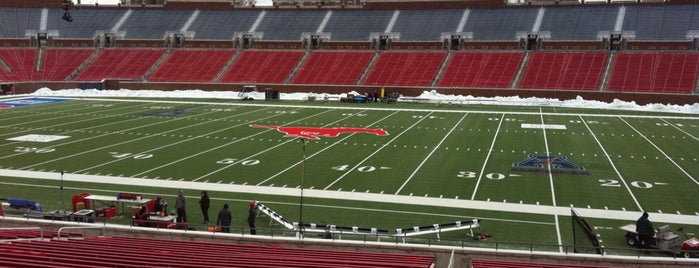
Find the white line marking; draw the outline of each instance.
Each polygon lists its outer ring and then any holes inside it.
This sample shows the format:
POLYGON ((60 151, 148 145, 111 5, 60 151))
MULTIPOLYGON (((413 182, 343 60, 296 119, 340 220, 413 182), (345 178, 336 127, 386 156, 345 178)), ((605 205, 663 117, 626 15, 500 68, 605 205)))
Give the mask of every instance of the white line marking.
MULTIPOLYGON (((551 162, 547 160, 547 167, 550 185, 551 196, 552 200, 552 205, 557 207, 556 201, 555 188, 554 186, 553 175, 551 171, 551 162)), ((561 237, 559 220, 558 215, 554 216, 557 236, 558 241, 558 245, 562 245, 562 241, 561 237)), ((544 136, 545 149, 546 155, 550 157, 550 152, 548 143, 547 136, 546 128, 542 128, 543 138, 544 136)), ((546 125, 544 120, 542 107, 539 108, 540 111, 541 125, 544 126, 546 125)), ((563 247, 559 246, 559 252, 563 253, 563 247)))
POLYGON ((474 200, 478 190, 481 181, 483 176, 484 171, 488 162, 490 156, 495 143, 500 132, 501 127, 505 114, 503 113, 498 123, 498 126, 493 137, 491 144, 485 159, 484 160, 482 167, 471 197, 471 200, 474 200))
POLYGON ((663 155, 668 160, 672 163, 683 173, 696 184, 699 185, 699 181, 698 181, 691 175, 678 164, 660 148, 655 144, 645 135, 638 130, 625 120, 621 118, 618 118, 621 120, 625 123, 632 129, 636 132, 644 139, 663 155))
POLYGON ((635 196, 620 172, 614 164, 614 162, 607 152, 606 150, 599 140, 596 135, 589 126, 582 116, 579 116, 581 120, 602 151, 607 158, 610 164, 614 170, 620 180, 626 189, 636 205, 639 211, 644 211, 641 205, 635 196))
MULTIPOLYGON (((148 138, 155 137, 162 135, 161 133, 150 136, 146 136, 139 138, 125 141, 98 148, 93 149, 80 152, 72 155, 68 155, 63 157, 57 158, 39 163, 37 163, 21 168, 24 169, 53 162, 60 160, 66 159, 74 156, 81 155, 92 152, 128 143, 130 142, 148 138)), ((116 133, 123 133, 130 130, 140 128, 156 125, 168 122, 170 122, 170 120, 144 125, 137 126, 133 128, 114 132, 96 136, 92 136, 88 138, 63 143, 47 148, 51 148, 68 145, 69 144, 98 138, 115 134, 116 133)), ((163 133, 166 133, 198 125, 203 123, 198 124, 190 125, 176 129, 174 129, 164 132, 163 133)))
MULTIPOLYGON (((348 135, 326 147, 307 157, 306 159, 308 160, 333 147, 336 145, 340 144, 345 140, 353 136, 356 133, 350 133, 350 135, 348 135)), ((300 159, 299 161, 283 170, 258 183, 255 185, 259 186, 276 177, 301 164, 304 162, 300 159)), ((389 114, 391 115, 386 116, 379 120, 367 126, 368 127, 375 125, 387 118, 389 118, 394 115, 397 111, 396 112, 389 114)))
POLYGON ((367 161, 373 156, 379 152, 384 148, 388 146, 394 141, 414 127, 421 122, 429 117, 433 112, 430 112, 428 115, 421 118, 410 126, 406 128, 400 133, 395 136, 389 141, 373 152, 346 172, 324 188, 326 190, 331 187, 357 168, 367 161))
POLYGON ((699 141, 699 138, 696 137, 680 128, 674 124, 669 122, 662 118, 659 119, 671 126, 683 133, 695 140, 699 141))
MULTIPOLYGON (((217 173, 230 167, 236 165, 252 158, 277 148, 281 146, 294 141, 296 139, 289 139, 285 141, 261 151, 255 153, 239 160, 229 165, 225 166, 203 175, 193 180, 193 181, 197 181, 200 179, 211 175, 217 173)), ((323 112, 314 114, 310 116, 290 122, 286 125, 296 122, 300 121, 305 120, 332 110, 328 110, 323 112)), ((250 136, 255 136, 259 134, 266 133, 272 130, 270 129, 267 131, 263 131, 258 133, 250 136)), ((247 138, 242 138, 237 141, 245 140, 247 138)), ((343 118, 337 121, 345 120, 343 118)))
MULTIPOLYGON (((245 113, 237 114, 222 118, 210 121, 206 121, 191 125, 189 125, 175 129, 169 130, 165 132, 159 133, 152 135, 120 143, 118 144, 123 144, 144 139, 155 137, 171 132, 214 122, 221 121, 225 120, 227 118, 236 117, 248 113, 252 113, 257 111, 249 111, 245 113)), ((136 155, 141 154, 152 152, 160 149, 165 148, 189 141, 195 139, 202 137, 211 133, 215 133, 238 127, 244 125, 244 123, 237 125, 231 126, 226 128, 218 129, 215 131, 200 135, 196 136, 191 136, 189 138, 154 148, 136 153, 136 155)), ((122 161, 130 158, 119 158, 114 160, 106 162, 80 170, 75 172, 80 172, 92 169, 114 163, 122 161)), ((111 146, 105 146, 108 148, 114 145, 109 145, 111 146)))
POLYGON ((438 148, 440 148, 443 143, 464 119, 468 114, 469 113, 465 113, 459 120, 449 131, 440 141, 433 149, 423 160, 413 171, 400 187, 399 187, 395 193, 396 195, 400 193, 400 192, 408 183, 415 175, 421 168, 430 158, 438 148))
MULTIPOLYGON (((102 116, 95 118, 90 118, 82 120, 71 121, 43 127, 39 128, 36 128, 36 130, 51 130, 56 127, 74 124, 76 123, 87 122, 94 120, 101 120, 101 119, 117 117, 127 115, 133 113, 133 111, 129 111, 126 113, 122 114, 102 116)), ((121 120, 105 124, 99 125, 94 125, 87 128, 80 129, 68 131, 63 132, 58 134, 65 134, 77 132, 91 131, 90 129, 102 127, 114 124, 122 123, 134 120, 142 119, 138 117, 133 119, 121 120)), ((34 124, 49 120, 62 119, 71 117, 78 116, 84 117, 84 115, 78 114, 70 114, 72 115, 57 117, 50 116, 42 117, 47 119, 27 121, 25 121, 19 124, 9 125, 10 126, 16 126, 26 124, 34 124)), ((24 128, 23 129, 15 132, 8 133, 4 133, 0 134, 0 136, 7 136, 16 135, 20 133, 25 133, 33 130, 34 129, 24 128)), ((106 110, 101 112, 108 112, 123 109, 134 109, 133 105, 128 107, 123 107, 116 109, 106 110)), ((12 143, 2 144, 0 146, 5 146, 17 144, 13 141, 12 143)), ((89 109, 93 109, 90 106, 89 109)), ((13 118, 17 120, 17 117, 13 118)), ((60 128, 58 131, 62 131, 60 128)))

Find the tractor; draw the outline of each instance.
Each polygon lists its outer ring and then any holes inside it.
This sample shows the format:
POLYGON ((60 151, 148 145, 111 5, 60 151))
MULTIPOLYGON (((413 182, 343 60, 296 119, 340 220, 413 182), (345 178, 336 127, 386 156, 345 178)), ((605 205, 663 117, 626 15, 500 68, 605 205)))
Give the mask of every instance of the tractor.
MULTIPOLYGON (((672 231, 669 225, 663 225, 656 229, 655 235, 651 238, 651 243, 650 247, 666 252, 682 256, 686 258, 699 257, 699 240, 695 237, 690 237, 684 232, 681 226, 677 231, 681 233, 685 236, 686 240, 680 241, 679 235, 672 231)), ((631 246, 637 247, 640 243, 635 224, 628 224, 619 228, 626 231, 625 238, 628 245, 631 246)))

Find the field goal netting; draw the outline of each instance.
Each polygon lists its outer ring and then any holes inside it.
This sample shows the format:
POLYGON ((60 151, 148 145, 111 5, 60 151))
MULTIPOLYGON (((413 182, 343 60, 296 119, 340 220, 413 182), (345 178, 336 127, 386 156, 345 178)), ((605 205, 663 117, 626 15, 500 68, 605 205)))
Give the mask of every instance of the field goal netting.
POLYGON ((574 253, 591 253, 602 254, 602 250, 596 233, 594 231, 584 219, 571 208, 571 214, 573 234, 574 253))

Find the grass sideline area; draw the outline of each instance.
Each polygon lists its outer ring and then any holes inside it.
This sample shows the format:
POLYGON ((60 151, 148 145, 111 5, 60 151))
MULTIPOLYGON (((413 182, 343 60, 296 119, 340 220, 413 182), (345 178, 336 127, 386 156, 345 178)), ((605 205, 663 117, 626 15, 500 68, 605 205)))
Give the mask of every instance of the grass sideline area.
MULTIPOLYGON (((363 104, 213 100, 127 99, 110 100, 82 98, 63 101, 35 101, 35 105, 0 110, 0 197, 29 198, 41 203, 45 211, 70 206, 70 197, 81 192, 109 195, 125 192, 142 193, 146 198, 162 194, 171 205, 180 188, 187 194, 190 223, 203 222, 197 203, 200 190, 208 190, 212 199, 211 217, 226 202, 232 207, 235 227, 244 228, 247 203, 258 199, 292 221, 299 220, 299 194, 303 177, 303 222, 394 229, 481 218, 483 232, 493 235, 488 242, 470 241, 471 246, 494 247, 494 243, 505 243, 507 247, 554 251, 565 250, 553 245, 572 245, 570 209, 580 210, 610 253, 627 254, 623 233, 618 227, 635 220, 645 210, 657 226, 666 223, 692 233, 699 232, 698 210, 692 201, 699 186, 699 115, 595 110, 553 107, 513 107, 421 104, 363 104), (387 135, 357 132, 337 133, 336 137, 319 136, 304 143, 297 137, 286 137, 281 128, 255 128, 250 124, 302 128, 355 128, 384 130, 387 135), (59 191, 61 178, 65 192, 59 191), (16 176, 25 173, 37 175, 16 176)), ((443 233, 438 243, 460 245, 467 231, 443 233)), ((257 225, 267 229, 265 221, 257 225)))

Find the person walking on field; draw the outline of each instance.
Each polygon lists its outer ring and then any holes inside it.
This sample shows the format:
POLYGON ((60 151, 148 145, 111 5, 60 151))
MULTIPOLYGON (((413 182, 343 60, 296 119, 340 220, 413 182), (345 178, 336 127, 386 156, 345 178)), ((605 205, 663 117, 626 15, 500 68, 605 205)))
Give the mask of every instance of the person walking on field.
POLYGON ((250 229, 250 233, 251 235, 255 235, 256 234, 255 221, 257 214, 256 204, 255 201, 253 201, 249 203, 250 208, 248 212, 248 219, 247 219, 250 229))
POLYGON ((204 219, 204 224, 209 224, 210 222, 208 212, 210 204, 210 199, 207 191, 202 191, 201 193, 201 197, 199 201, 200 206, 204 219))
POLYGON ((230 227, 232 220, 232 215, 230 211, 228 209, 228 204, 224 204, 222 209, 219 211, 217 219, 217 226, 221 226, 221 232, 224 233, 229 233, 230 231, 230 227))
POLYGON ((187 222, 186 209, 186 199, 184 195, 182 190, 179 190, 175 205, 176 209, 177 215, 176 221, 179 223, 183 223, 187 222))

